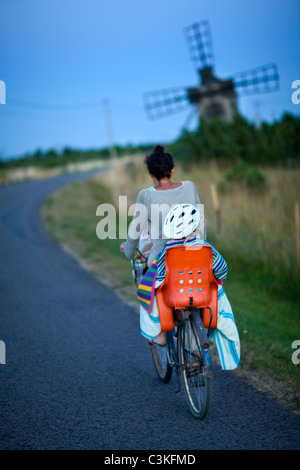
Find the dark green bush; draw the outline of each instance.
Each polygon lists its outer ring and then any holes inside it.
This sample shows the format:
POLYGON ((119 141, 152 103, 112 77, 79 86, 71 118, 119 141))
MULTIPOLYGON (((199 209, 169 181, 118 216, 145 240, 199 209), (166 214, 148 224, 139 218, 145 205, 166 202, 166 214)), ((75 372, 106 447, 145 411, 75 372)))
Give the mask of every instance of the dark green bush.
POLYGON ((253 190, 257 189, 262 190, 266 185, 266 180, 264 176, 261 172, 258 167, 249 164, 245 162, 241 161, 226 171, 225 176, 225 181, 228 183, 235 183, 253 190))

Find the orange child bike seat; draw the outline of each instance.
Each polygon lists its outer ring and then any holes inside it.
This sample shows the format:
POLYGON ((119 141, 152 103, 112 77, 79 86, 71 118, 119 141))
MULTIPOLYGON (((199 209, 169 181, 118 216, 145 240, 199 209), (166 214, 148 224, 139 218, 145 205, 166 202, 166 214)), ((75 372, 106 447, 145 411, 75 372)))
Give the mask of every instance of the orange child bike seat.
POLYGON ((211 320, 210 328, 216 328, 217 324, 218 300, 218 285, 213 273, 213 259, 212 250, 211 246, 193 245, 190 246, 171 247, 166 250, 165 259, 166 276, 162 285, 157 288, 156 293, 159 314, 161 326, 161 331, 168 331, 174 329, 173 309, 183 309, 192 306, 198 308, 203 308, 202 322, 207 329, 211 320), (209 307, 212 313, 212 318, 210 312, 209 307))

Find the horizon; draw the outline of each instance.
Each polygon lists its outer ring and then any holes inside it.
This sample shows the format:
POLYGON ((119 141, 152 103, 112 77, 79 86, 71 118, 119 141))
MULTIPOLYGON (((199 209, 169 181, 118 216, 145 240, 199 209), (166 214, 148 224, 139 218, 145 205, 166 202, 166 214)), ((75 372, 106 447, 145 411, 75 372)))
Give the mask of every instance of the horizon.
MULTIPOLYGON (((0 154, 0 161, 7 162, 14 160, 17 160, 28 157, 33 157, 36 153, 41 152, 41 154, 45 156, 49 152, 54 151, 58 156, 63 154, 66 149, 72 152, 87 153, 107 151, 110 152, 110 147, 107 143, 107 145, 99 148, 93 147, 88 148, 82 147, 83 148, 76 147, 66 146, 59 148, 50 147, 45 149, 37 148, 32 152, 14 156, 3 159, 0 154)), ((132 146, 133 150, 139 147, 152 147, 154 148, 157 142, 145 142, 144 143, 130 144, 121 144, 115 143, 115 148, 124 148, 132 146)), ((261 121, 261 125, 266 124, 271 126, 277 123, 282 121, 283 117, 287 114, 292 116, 295 118, 300 118, 300 115, 295 115, 289 112, 283 112, 279 119, 272 122, 261 121)), ((180 138, 180 134, 171 142, 158 142, 160 144, 166 147, 175 143, 180 138)), ((255 127, 255 122, 251 122, 243 116, 249 124, 255 127)), ((117 155, 117 157, 123 158, 125 155, 117 155)), ((193 134, 195 135, 197 132, 196 130, 193 134)))

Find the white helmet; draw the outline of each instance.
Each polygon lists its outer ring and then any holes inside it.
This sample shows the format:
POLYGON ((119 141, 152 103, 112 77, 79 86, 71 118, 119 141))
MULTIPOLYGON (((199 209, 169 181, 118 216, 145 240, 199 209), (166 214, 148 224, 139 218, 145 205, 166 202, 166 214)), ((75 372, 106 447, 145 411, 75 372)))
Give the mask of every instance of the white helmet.
POLYGON ((194 232, 197 228, 199 224, 200 220, 200 212, 194 205, 190 204, 178 204, 170 209, 165 219, 163 228, 164 234, 167 238, 172 239, 180 239, 186 237, 194 232))

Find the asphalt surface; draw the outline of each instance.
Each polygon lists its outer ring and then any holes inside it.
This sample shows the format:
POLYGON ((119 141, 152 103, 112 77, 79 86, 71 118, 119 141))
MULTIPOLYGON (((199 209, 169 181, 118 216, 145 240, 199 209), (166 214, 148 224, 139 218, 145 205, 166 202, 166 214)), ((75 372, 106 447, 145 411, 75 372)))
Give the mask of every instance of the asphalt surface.
POLYGON ((300 418, 257 391, 230 372, 225 372, 216 368, 212 386, 212 399, 210 409, 205 421, 197 421, 189 412, 183 392, 175 394, 177 387, 175 374, 168 385, 158 381, 147 342, 140 336, 138 315, 84 269, 46 234, 40 219, 40 209, 45 195, 84 175, 68 175, 40 181, 21 183, 0 189, 0 339, 6 344, 6 364, 0 364, 1 403, 0 410, 0 449, 43 449, 165 450, 234 449, 300 449, 300 418))

